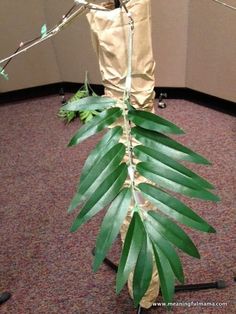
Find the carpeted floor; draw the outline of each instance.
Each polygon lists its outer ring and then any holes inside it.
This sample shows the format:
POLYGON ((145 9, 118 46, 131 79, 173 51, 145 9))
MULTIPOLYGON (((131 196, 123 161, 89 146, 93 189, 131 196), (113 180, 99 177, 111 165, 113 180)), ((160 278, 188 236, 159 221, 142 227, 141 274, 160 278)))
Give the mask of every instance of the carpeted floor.
MULTIPOLYGON (((57 111, 61 103, 58 95, 0 106, 0 173, 1 177, 0 194, 0 239, 1 243, 0 266, 0 292, 6 290, 12 292, 12 298, 0 307, 0 313, 7 314, 109 314, 135 313, 126 288, 117 297, 114 290, 115 274, 104 264, 95 275, 91 269, 92 258, 91 251, 94 245, 102 215, 97 216, 74 235, 68 232, 75 214, 67 215, 67 207, 73 194, 85 158, 100 136, 95 136, 75 148, 66 148, 67 143, 78 127, 78 121, 66 126, 57 118, 57 111)), ((221 279, 227 281, 228 287, 223 290, 208 290, 197 292, 177 293, 174 302, 186 302, 185 307, 180 303, 172 308, 173 313, 236 313, 236 295, 234 278, 236 274, 235 255, 235 212, 236 122, 235 117, 183 100, 168 100, 168 106, 165 110, 157 109, 158 113, 166 117, 185 129, 186 135, 178 139, 183 143, 201 153, 212 161, 213 167, 195 166, 191 167, 214 183, 222 201, 216 204, 209 202, 189 201, 190 205, 210 222, 217 230, 217 234, 208 234, 189 231, 201 252, 201 260, 196 260, 180 253, 184 265, 186 283, 198 283, 215 281, 221 279), (228 303, 222 306, 200 306, 200 302, 228 303)), ((119 260, 120 242, 118 240, 109 255, 115 263, 119 260)), ((149 313, 166 313, 166 309, 160 306, 149 311, 149 313)), ((156 301, 161 302, 161 297, 156 301)))

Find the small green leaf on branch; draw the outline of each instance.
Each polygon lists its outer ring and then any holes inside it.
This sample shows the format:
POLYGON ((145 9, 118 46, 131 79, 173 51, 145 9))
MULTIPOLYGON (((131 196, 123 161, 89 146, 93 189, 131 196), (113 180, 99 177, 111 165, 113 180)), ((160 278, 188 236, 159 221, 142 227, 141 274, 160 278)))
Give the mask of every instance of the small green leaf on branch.
POLYGON ((9 80, 8 74, 6 73, 4 69, 0 66, 0 76, 2 76, 5 80, 9 80))
POLYGON ((47 27, 45 23, 41 28, 41 38, 43 38, 47 36, 47 27))

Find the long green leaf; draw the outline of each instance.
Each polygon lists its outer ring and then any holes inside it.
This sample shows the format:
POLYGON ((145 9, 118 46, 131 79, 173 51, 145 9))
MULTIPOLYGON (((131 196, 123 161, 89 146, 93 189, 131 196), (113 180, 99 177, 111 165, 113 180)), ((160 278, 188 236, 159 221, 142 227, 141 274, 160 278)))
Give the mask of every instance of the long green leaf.
POLYGON ((76 145, 80 143, 84 140, 102 130, 116 121, 116 119, 122 115, 122 112, 120 108, 111 108, 105 111, 104 111, 95 117, 89 122, 84 125, 79 130, 73 137, 70 142, 68 146, 72 146, 76 145))
POLYGON ((186 195, 190 197, 198 198, 204 200, 209 200, 214 202, 219 201, 219 197, 215 195, 209 191, 201 188, 199 185, 194 183, 190 178, 182 176, 175 172, 170 169, 164 169, 160 167, 159 168, 154 164, 144 162, 140 162, 142 163, 137 164, 136 168, 139 173, 146 178, 153 181, 157 184, 162 187, 181 194, 186 195))
POLYGON ((131 132, 134 137, 140 142, 146 146, 156 149, 162 153, 172 157, 173 158, 179 160, 184 160, 196 163, 203 164, 210 164, 210 162, 200 155, 196 153, 163 134, 154 131, 146 130, 142 128, 138 127, 133 127, 131 132))
POLYGON ((136 157, 141 161, 146 162, 150 162, 156 165, 158 169, 160 168, 167 169, 171 169, 176 172, 176 174, 189 178, 195 183, 204 188, 208 189, 212 189, 215 187, 207 181, 178 162, 170 157, 155 150, 151 148, 140 145, 139 145, 135 147, 134 147, 133 151, 136 157))
POLYGON ((188 207, 183 203, 169 194, 156 187, 146 183, 140 183, 138 187, 146 198, 154 204, 159 210, 173 218, 179 222, 185 225, 198 230, 206 232, 212 233, 216 232, 215 229, 188 207))
POLYGON ((95 110, 102 110, 107 109, 114 106, 116 104, 116 100, 112 99, 112 98, 96 96, 89 96, 87 97, 86 97, 79 99, 73 101, 73 100, 68 103, 61 108, 64 110, 73 111, 77 111, 90 110, 88 111, 95 110))
MULTIPOLYGON (((122 128, 120 126, 116 126, 116 127, 109 129, 109 131, 105 134, 101 140, 95 147, 91 152, 86 161, 82 170, 82 172, 80 178, 80 182, 88 175, 91 173, 91 168, 101 160, 102 156, 108 152, 119 140, 123 132, 122 128)), ((78 206, 81 202, 81 195, 77 193, 76 193, 71 202, 68 210, 69 212, 71 211, 78 206)))
POLYGON ((74 197, 70 206, 68 210, 69 212, 76 208, 80 203, 85 201, 89 197, 92 195, 95 190, 99 187, 106 177, 110 175, 119 165, 123 158, 125 154, 126 148, 124 144, 118 143, 111 148, 99 161, 99 162, 93 165, 89 172, 87 176, 81 180, 78 190, 75 197, 74 197))
POLYGON ((170 265, 176 277, 179 281, 183 283, 184 281, 184 277, 182 265, 179 257, 171 244, 164 238, 163 237, 159 231, 158 228, 154 228, 154 227, 149 221, 145 221, 145 227, 150 238, 152 242, 165 256, 167 258, 170 265))
POLYGON ((144 235, 144 229, 143 224, 139 215, 136 211, 133 215, 131 222, 128 229, 123 248, 122 253, 119 264, 118 269, 116 280, 116 292, 118 293, 121 291, 125 284, 131 271, 132 271, 135 266, 139 253, 141 249, 144 235))
POLYGON ((169 219, 163 216, 161 216, 156 212, 152 211, 148 211, 147 219, 153 226, 164 238, 168 240, 183 251, 189 255, 200 259, 200 255, 196 247, 192 241, 186 233, 177 225, 169 219))
POLYGON ((136 111, 130 111, 128 115, 128 119, 134 123, 135 125, 143 128, 148 130, 155 131, 162 133, 162 132, 166 133, 175 134, 183 134, 184 132, 179 127, 167 120, 150 112, 143 111, 139 110, 134 110, 136 111))
POLYGON ((68 208, 67 212, 70 213, 81 204, 82 200, 81 202, 81 194, 80 194, 77 192, 76 192, 72 199, 68 208))
POLYGON ((109 204, 117 196, 127 177, 128 172, 126 163, 122 163, 117 169, 104 180, 94 193, 85 204, 81 210, 79 214, 74 221, 71 228, 71 232, 75 232, 80 226, 86 222, 96 214, 103 208, 109 204))
POLYGON ((152 245, 148 237, 146 236, 145 236, 142 247, 139 254, 135 268, 134 272, 133 281, 133 294, 135 306, 139 306, 138 305, 149 287, 152 276, 153 264, 153 252, 152 245))
POLYGON ((93 266, 93 271, 97 271, 106 256, 108 251, 116 238, 120 230, 120 228, 127 214, 128 210, 131 200, 131 192, 129 188, 124 188, 118 195, 114 200, 108 210, 103 220, 101 227, 100 232, 97 238, 96 245, 95 256, 93 266))
POLYGON ((167 259, 161 251, 154 245, 153 246, 154 254, 156 262, 158 272, 160 281, 161 290, 163 298, 166 304, 171 303, 173 299, 174 293, 174 289, 175 279, 174 274, 169 263, 167 259))
POLYGON ((121 126, 116 126, 116 127, 109 129, 109 130, 98 143, 95 147, 90 153, 84 164, 80 177, 80 180, 84 180, 83 179, 89 172, 92 166, 98 162, 107 151, 109 151, 112 146, 118 143, 119 140, 123 133, 123 130, 121 126))

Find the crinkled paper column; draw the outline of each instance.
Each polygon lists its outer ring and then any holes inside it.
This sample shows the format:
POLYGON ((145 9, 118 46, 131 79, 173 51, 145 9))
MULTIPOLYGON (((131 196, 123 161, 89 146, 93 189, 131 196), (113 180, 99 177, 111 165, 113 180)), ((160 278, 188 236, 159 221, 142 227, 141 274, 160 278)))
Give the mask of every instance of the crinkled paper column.
MULTIPOLYGON (((107 11, 92 11, 86 14, 91 28, 93 45, 98 57, 100 70, 105 90, 105 94, 110 97, 122 100, 124 92, 127 73, 128 55, 128 43, 129 23, 127 15, 124 9, 119 8, 107 11)), ((153 101, 155 96, 154 89, 155 84, 154 73, 155 63, 153 57, 151 31, 151 23, 150 0, 131 0, 127 4, 127 9, 131 12, 134 23, 133 52, 132 57, 132 80, 131 97, 132 103, 136 108, 153 111, 153 101)), ((159 278, 155 269, 150 287, 141 302, 141 307, 149 308, 156 299, 159 292, 159 278)), ((130 219, 129 215, 121 229, 121 238, 124 239, 130 219)), ((128 285, 130 294, 132 297, 132 273, 129 278, 128 285)), ((104 6, 109 7, 109 3, 103 3, 104 6)))

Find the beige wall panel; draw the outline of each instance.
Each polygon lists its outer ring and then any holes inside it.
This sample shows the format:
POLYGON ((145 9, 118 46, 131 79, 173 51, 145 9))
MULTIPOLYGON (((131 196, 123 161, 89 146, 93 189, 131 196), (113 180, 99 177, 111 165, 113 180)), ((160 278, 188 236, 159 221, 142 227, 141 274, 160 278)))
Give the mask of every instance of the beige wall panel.
MULTIPOLYGON (((42 1, 34 0, 26 1, 0 0, 0 57, 1 59, 7 56, 15 50, 21 41, 26 41, 40 35, 41 27, 45 22, 45 15, 42 1)), ((48 41, 47 43, 43 43, 21 55, 16 57, 7 68, 6 71, 9 75, 9 81, 6 81, 0 78, 0 92, 3 92, 48 84, 53 82, 57 82, 62 80, 59 73, 52 44, 48 41)))
MULTIPOLYGON (((59 34, 52 39, 52 44, 49 42, 39 45, 21 56, 17 57, 7 69, 11 80, 7 82, 0 81, 0 91, 5 91, 46 84, 59 81, 78 82, 83 82, 85 71, 88 70, 91 83, 101 83, 97 60, 91 44, 89 27, 85 16, 79 18, 59 34)), ((152 0, 153 20, 153 42, 154 56, 157 64, 156 71, 156 80, 158 86, 176 86, 181 87, 185 86, 185 68, 187 36, 187 16, 188 0, 152 0)), ((10 30, 6 33, 1 33, 1 43, 4 43, 0 52, 2 57, 6 56, 10 51, 14 50, 17 44, 21 39, 26 40, 39 34, 41 26, 46 22, 49 28, 55 24, 68 9, 73 5, 73 1, 63 0, 59 1, 53 0, 35 0, 27 2, 11 0, 0 1, 0 13, 4 12, 4 19, 0 20, 1 29, 10 30)))
MULTIPOLYGON (((100 72, 99 71, 97 59, 92 47, 89 26, 85 16, 85 15, 76 18, 73 23, 52 39, 55 48, 57 60, 63 81, 68 82, 78 82, 80 83, 84 81, 85 73, 87 70, 89 73, 89 78, 91 82, 101 84, 100 72)), ((58 22, 62 15, 68 11, 73 4, 73 1, 63 0, 58 1, 52 0, 48 1, 44 0, 48 23, 49 21, 51 26, 58 22)))
MULTIPOLYGON (((218 4, 208 0, 200 0, 202 1, 190 0, 188 44, 187 75, 187 87, 212 95, 232 101, 236 101, 236 12, 218 4)), ((236 5, 236 0, 228 0, 227 4, 236 5)))
POLYGON ((152 0, 152 10, 153 32, 153 43, 154 55, 156 62, 156 70, 155 74, 157 86, 174 87, 185 87, 186 64, 187 42, 188 14, 188 8, 189 0, 152 0))
MULTIPOLYGON (((155 74, 157 86, 174 87, 187 87, 226 99, 236 101, 236 42, 235 38, 236 20, 236 12, 209 0, 151 0, 152 6, 153 36, 153 44, 154 56, 157 65, 155 74)), ((85 16, 79 18, 52 39, 15 58, 6 70, 9 74, 10 80, 6 81, 0 78, 0 92, 48 84, 61 81, 83 83, 85 71, 89 71, 90 82, 100 84, 101 80, 96 57, 91 44, 89 27, 85 16)), ((46 22, 49 28, 59 21, 62 16, 73 4, 73 0, 33 0, 29 1, 3 0, 0 3, 0 58, 5 57, 16 48, 19 42, 33 38, 40 34, 41 26, 46 22)), ((235 5, 235 0, 227 0, 229 4, 235 5)))

